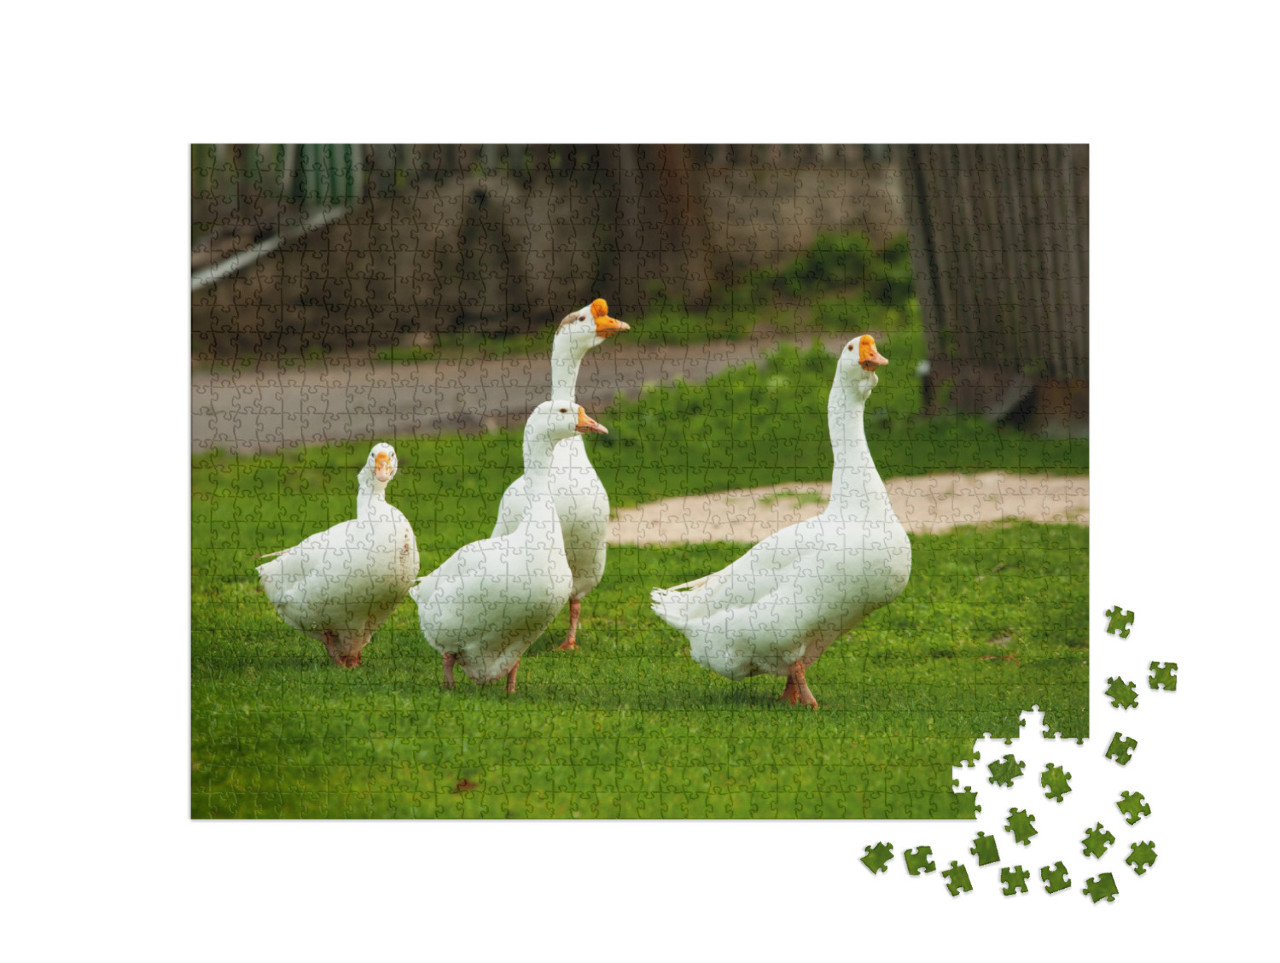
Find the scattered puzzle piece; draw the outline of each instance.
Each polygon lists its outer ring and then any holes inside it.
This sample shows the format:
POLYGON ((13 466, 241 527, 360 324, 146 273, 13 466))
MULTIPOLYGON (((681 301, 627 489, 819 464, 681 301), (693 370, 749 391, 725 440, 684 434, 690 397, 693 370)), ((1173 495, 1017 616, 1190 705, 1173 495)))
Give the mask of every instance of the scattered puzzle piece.
POLYGON ((887 863, 893 858, 892 844, 886 843, 877 843, 874 848, 870 846, 864 846, 865 856, 860 859, 873 874, 877 872, 884 872, 887 868, 887 863))
POLYGON ((1099 821, 1094 829, 1086 829, 1085 836, 1082 841, 1084 848, 1084 855, 1090 855, 1100 859, 1110 845, 1115 842, 1115 836, 1104 828, 1099 821))
POLYGON ((1169 691, 1175 691, 1177 686, 1176 672, 1178 668, 1177 663, 1160 663, 1152 661, 1149 667, 1152 674, 1149 678, 1149 689, 1163 689, 1169 691))
POLYGON ((1004 786, 1012 786, 1014 780, 1022 775, 1025 763, 1018 761, 1013 754, 1006 754, 1002 760, 989 764, 989 768, 992 774, 988 782, 1004 786))
POLYGON ((1129 865, 1134 869, 1135 874, 1142 875, 1156 860, 1157 856, 1153 842, 1147 841, 1131 844, 1131 853, 1124 861, 1129 865))
POLYGON ((979 866, 1000 861, 996 839, 980 831, 974 841, 974 847, 969 851, 977 857, 979 866))
POLYGON ((1030 825, 1035 821, 1035 815, 1029 815, 1025 810, 1010 808, 1006 826, 1006 830, 1014 835, 1016 841, 1024 845, 1029 845, 1030 837, 1036 835, 1038 831, 1030 825))
POLYGON ((1067 870, 1063 862, 1057 861, 1052 869, 1048 866, 1040 868, 1040 876, 1045 885, 1046 892, 1052 894, 1068 888, 1071 882, 1067 874, 1067 870))
POLYGON ((1130 627, 1134 621, 1134 612, 1122 610, 1118 605, 1105 612, 1109 620, 1107 630, 1109 634, 1118 635, 1122 638, 1128 638, 1130 631, 1130 627))
POLYGON ((1133 752, 1139 743, 1135 740, 1124 736, 1116 731, 1105 754, 1107 758, 1112 758, 1120 765, 1126 765, 1130 760, 1133 752))
POLYGON ((1112 707, 1122 707, 1126 709, 1137 706, 1136 684, 1125 681, 1118 677, 1112 677, 1107 679, 1109 686, 1105 693, 1112 698, 1112 707))
POLYGON ((1117 807, 1121 812, 1126 814, 1126 820, 1131 825, 1136 824, 1144 815, 1151 816, 1151 807, 1145 800, 1142 793, 1137 792, 1123 791, 1120 799, 1117 803, 1117 807))
POLYGON ((1010 897, 1017 891, 1028 893, 1027 880, 1031 874, 1020 865, 1011 868, 1006 867, 1001 870, 1001 880, 1004 885, 1003 894, 1010 897))
POLYGON ((950 869, 942 871, 942 875, 947 878, 947 888, 953 897, 957 896, 960 891, 971 891, 972 887, 966 867, 953 860, 950 869))
POLYGON ((1071 788, 1068 781, 1071 777, 1071 773, 1067 773, 1062 767, 1049 763, 1041 777, 1041 785, 1047 790, 1045 796, 1061 803, 1065 794, 1070 792, 1071 788))
POLYGON ((1098 877, 1089 879, 1082 891, 1091 897, 1095 904, 1104 898, 1109 902, 1113 901, 1118 892, 1113 876, 1109 873, 1100 873, 1098 877))
POLYGON ((913 876, 923 873, 933 873, 936 868, 935 863, 929 858, 932 853, 931 847, 922 846, 914 850, 906 850, 903 855, 907 868, 908 873, 913 876))

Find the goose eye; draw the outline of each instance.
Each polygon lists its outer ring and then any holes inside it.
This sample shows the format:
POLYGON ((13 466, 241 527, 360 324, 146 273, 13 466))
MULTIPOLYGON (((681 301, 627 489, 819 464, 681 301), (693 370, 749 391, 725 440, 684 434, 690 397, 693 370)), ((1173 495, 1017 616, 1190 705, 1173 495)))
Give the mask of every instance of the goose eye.
POLYGON ((568 413, 568 409, 566 408, 562 408, 558 410, 561 413, 568 413))

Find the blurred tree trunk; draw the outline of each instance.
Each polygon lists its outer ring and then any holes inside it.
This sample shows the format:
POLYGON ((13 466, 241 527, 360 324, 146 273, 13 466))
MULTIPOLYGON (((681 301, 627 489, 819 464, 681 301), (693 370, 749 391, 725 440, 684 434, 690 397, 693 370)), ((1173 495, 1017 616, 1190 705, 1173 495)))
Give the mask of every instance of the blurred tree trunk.
POLYGON ((689 148, 683 145, 610 145, 600 149, 601 179, 606 187, 600 199, 605 220, 612 225, 612 241, 601 254, 601 285, 615 291, 617 299, 630 312, 642 312, 656 296, 693 308, 704 307, 709 299, 711 271, 700 178, 693 168, 689 148))
POLYGON ((667 296, 689 310, 702 310, 709 301, 712 273, 705 213, 702 201, 702 183, 694 168, 689 147, 681 145, 667 145, 659 149, 659 188, 661 200, 663 271, 667 296))

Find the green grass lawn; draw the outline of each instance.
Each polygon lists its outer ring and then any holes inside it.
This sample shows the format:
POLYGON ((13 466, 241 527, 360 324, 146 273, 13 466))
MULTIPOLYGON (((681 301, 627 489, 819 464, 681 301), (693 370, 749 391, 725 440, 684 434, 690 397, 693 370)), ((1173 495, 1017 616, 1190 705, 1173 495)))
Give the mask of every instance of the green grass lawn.
POLYGON ((807 676, 822 708, 815 713, 778 702, 783 680, 767 676, 733 684, 693 663, 685 639, 650 613, 646 593, 726 564, 746 547, 731 544, 611 549, 606 580, 585 603, 578 653, 555 651, 567 625, 564 613, 524 658, 515 695, 462 680, 453 692, 441 691, 441 657, 422 640, 412 604, 406 601, 376 636, 359 671, 332 667, 320 646, 279 620, 252 578, 196 577, 192 605, 192 814, 199 817, 576 816, 962 817, 972 814, 970 799, 951 793, 951 770, 984 732, 1015 735, 1020 711, 1039 704, 1054 731, 1087 735, 1087 528, 1019 523, 913 539, 914 570, 905 594, 830 648, 807 676))
MULTIPOLYGON (((834 645, 807 675, 821 711, 802 710, 777 702, 783 680, 769 677, 731 683, 692 662, 685 639, 650 613, 647 594, 729 564, 747 545, 612 548, 605 582, 586 600, 578 653, 555 652, 568 624, 564 613, 523 659, 516 694, 463 681, 454 692, 441 692, 441 659, 421 638, 413 605, 405 601, 374 638, 358 671, 334 668, 319 645, 280 621, 257 586, 253 555, 286 547, 353 514, 356 475, 372 440, 248 458, 213 452, 192 461, 192 813, 196 816, 723 816, 952 817, 969 815, 969 798, 951 793, 951 771, 983 733, 1015 735, 1020 711, 1039 704, 1052 730, 1087 736, 1088 529, 1021 523, 913 538, 913 575, 903 595, 834 645)), ((662 386, 598 414, 612 433, 587 442, 615 506, 734 487, 830 479, 826 402, 836 360, 828 351, 781 351, 764 366, 728 370, 703 385, 662 386)), ((918 419, 913 363, 921 350, 918 331, 886 332, 879 346, 891 360, 866 412, 869 443, 883 476, 994 469, 1087 473, 1087 440, 1042 440, 964 418, 918 419)), ((502 489, 520 472, 520 435, 396 440, 401 469, 387 493, 416 528, 425 574, 465 542, 488 536, 502 489)))

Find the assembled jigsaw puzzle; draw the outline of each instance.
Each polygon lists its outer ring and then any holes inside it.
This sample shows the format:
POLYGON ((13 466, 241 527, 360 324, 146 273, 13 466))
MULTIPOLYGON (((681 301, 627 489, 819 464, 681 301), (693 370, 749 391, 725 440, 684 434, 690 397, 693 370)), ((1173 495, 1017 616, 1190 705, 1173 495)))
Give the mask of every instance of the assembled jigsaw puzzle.
MULTIPOLYGON (((940 876, 952 897, 982 889, 1024 895, 1037 869, 1048 894, 1068 889, 1080 854, 1052 851, 1040 830, 1075 805, 1092 777, 1081 753, 1121 777, 1138 744, 1112 727, 1157 703, 1176 705, 1177 663, 1152 661, 1144 694, 1112 669, 1105 689, 1117 716, 1090 727, 1090 628, 1106 607, 1088 602, 1088 146, 624 145, 192 145, 192 377, 191 816, 198 818, 787 818, 964 820, 969 852, 932 843, 901 850, 908 877, 940 876)), ((1112 868, 1124 843, 1098 825, 1084 840, 1089 869, 1112 868)), ((890 876, 895 842, 869 839, 859 854, 874 884, 890 876)), ((1104 639, 1140 651, 1133 611, 1106 609, 1104 639)), ((1076 883, 1093 902, 1112 902, 1132 877, 1103 871, 1076 883)), ((1135 875, 1154 865, 1157 835, 1129 849, 1135 875)), ((1151 811, 1139 792, 1117 803, 1131 825, 1151 811)))

